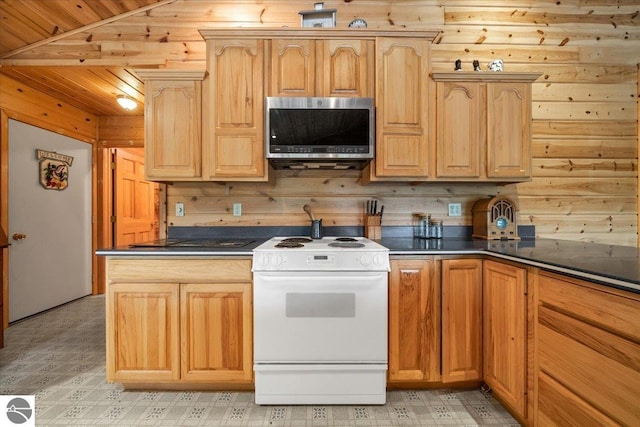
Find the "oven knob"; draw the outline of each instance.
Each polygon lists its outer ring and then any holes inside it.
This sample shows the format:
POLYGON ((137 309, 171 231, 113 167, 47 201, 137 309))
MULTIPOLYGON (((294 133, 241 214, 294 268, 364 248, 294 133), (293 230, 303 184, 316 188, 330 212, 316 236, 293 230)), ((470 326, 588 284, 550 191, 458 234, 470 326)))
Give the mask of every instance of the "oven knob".
POLYGON ((271 261, 274 266, 279 266, 283 261, 282 256, 278 255, 280 254, 275 254, 275 256, 274 254, 271 261))
POLYGON ((371 264, 372 262, 372 258, 368 255, 362 255, 360 259, 360 263, 364 266, 367 266, 371 264))
POLYGON ((375 265, 380 266, 384 265, 384 257, 380 255, 375 255, 373 261, 375 265))

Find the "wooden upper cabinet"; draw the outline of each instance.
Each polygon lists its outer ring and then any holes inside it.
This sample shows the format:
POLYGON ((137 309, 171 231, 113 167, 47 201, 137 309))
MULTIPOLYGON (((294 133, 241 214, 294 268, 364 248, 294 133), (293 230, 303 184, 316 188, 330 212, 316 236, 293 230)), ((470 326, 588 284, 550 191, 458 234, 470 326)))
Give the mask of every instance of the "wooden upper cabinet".
POLYGON ((374 77, 375 73, 374 60, 374 41, 353 39, 354 40, 325 40, 316 42, 316 48, 319 74, 316 80, 316 96, 368 97, 374 97, 374 77))
POLYGON ((437 82, 437 112, 436 116, 437 138, 436 147, 437 169, 436 173, 437 179, 459 181, 479 180, 492 181, 521 181, 529 179, 531 175, 531 83, 541 75, 537 73, 476 73, 452 72, 450 73, 433 73, 433 77, 437 82))
POLYGON ((371 179, 395 177, 402 178, 428 178, 430 171, 429 166, 431 160, 429 142, 429 94, 430 90, 429 67, 429 40, 405 38, 389 38, 383 37, 376 40, 376 103, 377 117, 376 121, 377 131, 375 164, 371 179))
POLYGON ((264 153, 264 134, 263 130, 264 112, 264 41, 256 39, 237 39, 231 40, 213 39, 207 41, 207 59, 209 76, 205 83, 205 95, 203 149, 203 180, 243 180, 254 181, 266 180, 266 161, 264 153))
POLYGON ((484 150, 485 140, 484 107, 484 93, 481 89, 480 84, 473 82, 437 82, 437 143, 436 147, 437 169, 436 175, 438 178, 445 177, 452 177, 479 178, 481 174, 480 169, 480 157, 484 150))
POLYGON ((315 79, 316 75, 315 54, 315 42, 312 40, 275 39, 271 41, 271 60, 269 96, 299 96, 304 97, 315 96, 315 79))
POLYGON ((137 75, 145 81, 145 178, 149 180, 188 180, 201 179, 201 96, 204 71, 176 70, 135 70, 137 75))
POLYGON ((529 83, 505 82, 487 84, 487 178, 528 178, 531 174, 531 87, 529 83))
POLYGON ((273 39, 271 44, 270 83, 269 96, 330 96, 353 97, 373 97, 374 68, 373 57, 373 40, 313 40, 273 39))

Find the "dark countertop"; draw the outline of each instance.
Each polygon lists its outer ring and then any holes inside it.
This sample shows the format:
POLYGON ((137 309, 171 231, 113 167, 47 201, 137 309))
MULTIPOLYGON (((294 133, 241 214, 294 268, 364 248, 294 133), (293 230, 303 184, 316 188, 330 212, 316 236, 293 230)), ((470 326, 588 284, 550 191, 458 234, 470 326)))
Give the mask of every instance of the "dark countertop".
POLYGON ((512 241, 494 241, 455 239, 438 241, 406 238, 390 239, 383 239, 379 242, 390 250, 390 255, 412 255, 481 254, 490 255, 606 284, 640 293, 640 249, 635 247, 551 239, 543 239, 512 241))
MULTIPOLYGON (((631 291, 640 294, 640 250, 634 247, 551 239, 525 239, 518 241, 495 241, 475 240, 464 238, 446 238, 439 240, 425 240, 408 237, 384 237, 378 242, 389 249, 391 256, 430 255, 460 255, 467 254, 488 255, 522 263, 631 291)), ((111 256, 244 256, 251 257, 253 249, 271 237, 262 235, 256 237, 254 242, 241 248, 231 248, 155 247, 133 248, 125 247, 96 250, 96 255, 111 256)))

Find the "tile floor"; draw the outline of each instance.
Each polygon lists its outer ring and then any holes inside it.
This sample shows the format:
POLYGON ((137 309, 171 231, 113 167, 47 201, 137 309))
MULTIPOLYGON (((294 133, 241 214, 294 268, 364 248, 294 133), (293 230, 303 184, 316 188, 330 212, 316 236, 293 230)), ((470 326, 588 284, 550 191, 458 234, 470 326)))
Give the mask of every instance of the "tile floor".
MULTIPOLYGON (((124 391, 120 385, 107 383, 105 379, 104 296, 89 296, 16 323, 5 331, 5 348, 0 351, 0 395, 36 395, 36 426, 99 425, 132 426, 328 426, 519 426, 506 410, 489 395, 478 390, 396 391, 388 392, 388 403, 383 406, 258 406, 253 403, 253 394, 248 392, 162 392, 124 391)), ((0 413, 0 426, 5 422, 4 413, 0 413)))

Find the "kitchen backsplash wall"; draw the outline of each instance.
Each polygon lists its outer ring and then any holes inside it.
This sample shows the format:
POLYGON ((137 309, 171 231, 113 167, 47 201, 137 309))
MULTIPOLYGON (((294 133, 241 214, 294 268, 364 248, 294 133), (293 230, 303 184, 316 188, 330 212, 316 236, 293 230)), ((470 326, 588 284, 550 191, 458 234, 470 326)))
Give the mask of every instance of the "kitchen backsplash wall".
POLYGON ((326 172, 321 175, 317 172, 270 171, 276 176, 272 183, 176 183, 168 186, 168 226, 263 225, 307 225, 310 217, 303 211, 304 204, 309 204, 315 217, 322 218, 324 225, 362 225, 366 201, 372 199, 378 200, 378 208, 384 204, 383 225, 411 225, 413 213, 424 212, 443 220, 445 225, 471 225, 471 207, 476 200, 495 194, 509 195, 514 186, 501 186, 493 184, 435 184, 381 183, 361 185, 359 172, 326 172), (463 216, 459 217, 448 217, 448 203, 461 203, 463 216), (176 217, 174 207, 177 202, 184 203, 186 216, 176 217), (233 216, 233 203, 242 204, 242 216, 233 216))

